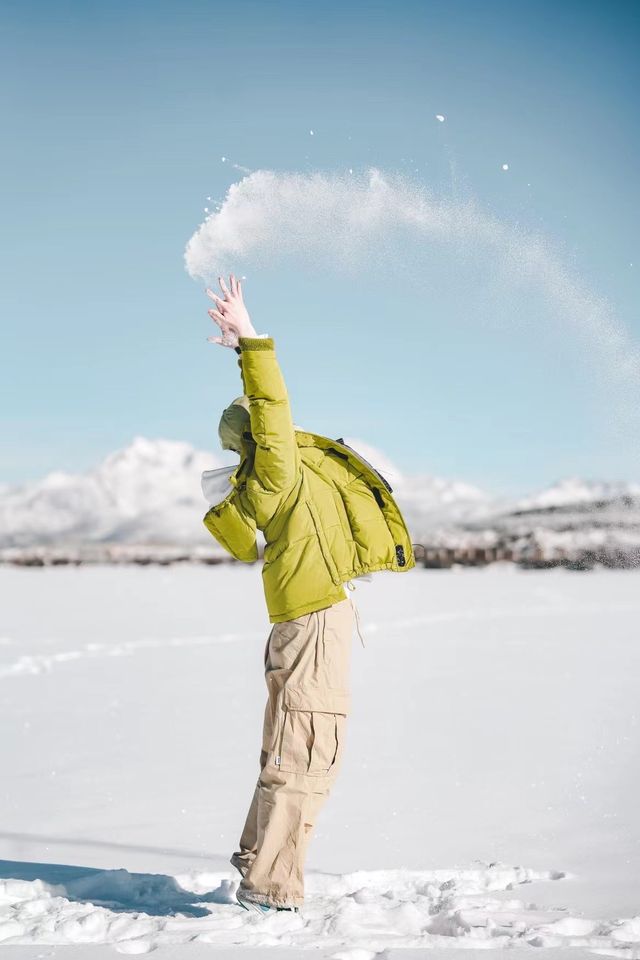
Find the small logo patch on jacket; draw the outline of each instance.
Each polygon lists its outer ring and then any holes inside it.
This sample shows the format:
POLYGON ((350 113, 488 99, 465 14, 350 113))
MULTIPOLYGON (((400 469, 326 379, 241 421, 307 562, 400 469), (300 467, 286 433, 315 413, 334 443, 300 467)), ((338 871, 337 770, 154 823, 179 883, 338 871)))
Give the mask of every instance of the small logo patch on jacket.
POLYGON ((402 545, 396 545, 395 547, 398 564, 401 567, 405 565, 406 561, 405 560, 404 550, 402 545))

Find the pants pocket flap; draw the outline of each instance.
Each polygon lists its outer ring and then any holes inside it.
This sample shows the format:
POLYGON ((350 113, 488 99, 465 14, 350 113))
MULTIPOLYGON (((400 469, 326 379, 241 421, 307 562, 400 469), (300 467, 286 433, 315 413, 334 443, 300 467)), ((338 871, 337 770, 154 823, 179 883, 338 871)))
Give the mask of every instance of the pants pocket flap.
POLYGON ((285 709, 282 716, 279 752, 273 761, 282 773, 293 773, 324 777, 336 774, 339 768, 344 745, 344 734, 347 718, 343 713, 314 710, 291 710, 285 709))
POLYGON ((351 704, 351 699, 349 691, 326 687, 318 688, 290 688, 285 687, 283 693, 283 705, 290 710, 315 711, 348 715, 351 704))

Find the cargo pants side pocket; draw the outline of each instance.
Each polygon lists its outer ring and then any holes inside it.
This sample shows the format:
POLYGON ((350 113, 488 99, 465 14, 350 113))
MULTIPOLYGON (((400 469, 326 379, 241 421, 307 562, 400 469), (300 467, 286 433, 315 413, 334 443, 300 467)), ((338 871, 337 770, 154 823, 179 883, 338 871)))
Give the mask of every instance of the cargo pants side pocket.
POLYGON ((338 769, 341 759, 345 734, 346 714, 314 710, 291 709, 284 705, 280 719, 281 724, 274 762, 283 773, 295 773, 321 777, 329 776, 338 769))

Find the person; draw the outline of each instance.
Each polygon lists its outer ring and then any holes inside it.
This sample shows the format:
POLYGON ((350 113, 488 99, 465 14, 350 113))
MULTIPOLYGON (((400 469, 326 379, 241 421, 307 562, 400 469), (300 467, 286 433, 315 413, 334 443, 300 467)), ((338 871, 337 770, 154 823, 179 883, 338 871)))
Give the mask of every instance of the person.
POLYGON ((256 333, 244 302, 242 281, 231 274, 228 283, 218 277, 222 296, 207 288, 207 294, 216 304, 207 311, 222 333, 207 340, 236 351, 245 391, 223 410, 217 430, 221 446, 240 455, 239 465, 203 473, 203 489, 210 505, 203 522, 213 536, 234 558, 251 563, 258 558, 256 529, 265 535, 262 578, 271 629, 263 655, 268 696, 264 714, 259 774, 237 849, 229 860, 242 875, 235 895, 242 907, 264 913, 281 910, 299 911, 304 901, 304 864, 313 828, 341 767, 350 702, 351 641, 358 618, 347 589, 354 589, 352 581, 380 570, 408 571, 416 565, 407 527, 386 478, 345 442, 302 430, 293 423, 288 394, 271 336, 256 333))

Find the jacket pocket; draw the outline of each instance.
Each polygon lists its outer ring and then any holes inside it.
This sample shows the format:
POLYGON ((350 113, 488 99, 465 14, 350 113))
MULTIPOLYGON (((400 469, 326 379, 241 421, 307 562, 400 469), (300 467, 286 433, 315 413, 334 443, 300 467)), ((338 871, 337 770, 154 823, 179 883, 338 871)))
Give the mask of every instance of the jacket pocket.
POLYGON ((346 718, 346 714, 317 711, 292 710, 285 706, 281 715, 281 727, 279 739, 276 749, 275 764, 283 772, 297 773, 321 777, 337 772, 342 756, 346 718))
POLYGON ((341 581, 337 567, 333 559, 329 545, 316 507, 312 500, 307 500, 306 503, 312 519, 322 555, 332 580, 337 585, 341 585, 341 581))

